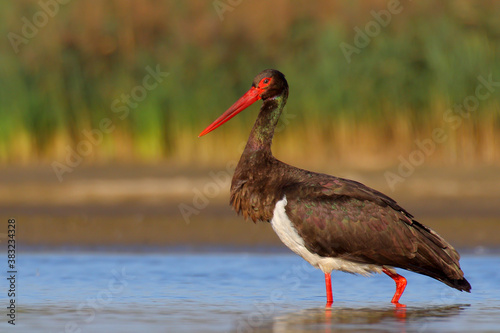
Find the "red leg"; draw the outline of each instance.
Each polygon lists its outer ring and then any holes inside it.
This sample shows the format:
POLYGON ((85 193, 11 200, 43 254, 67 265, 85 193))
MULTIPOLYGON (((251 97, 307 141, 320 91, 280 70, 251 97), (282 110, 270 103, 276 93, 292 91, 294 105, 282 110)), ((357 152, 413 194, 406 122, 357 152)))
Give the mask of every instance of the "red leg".
POLYGON ((331 273, 325 273, 325 280, 326 288, 327 300, 326 307, 331 307, 331 306, 333 302, 332 288, 331 281, 331 273))
POLYGON ((406 279, 402 276, 396 273, 391 272, 385 268, 383 268, 383 272, 393 279, 395 281, 396 285, 396 291, 391 301, 393 303, 400 306, 404 306, 398 302, 403 293, 407 284, 407 283, 406 279))

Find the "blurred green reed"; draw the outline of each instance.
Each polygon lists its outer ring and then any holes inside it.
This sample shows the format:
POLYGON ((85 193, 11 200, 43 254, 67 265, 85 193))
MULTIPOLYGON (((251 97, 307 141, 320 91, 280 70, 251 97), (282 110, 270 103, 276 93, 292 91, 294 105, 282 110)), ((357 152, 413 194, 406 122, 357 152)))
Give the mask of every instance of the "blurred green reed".
MULTIPOLYGON (((500 163, 500 87, 454 130, 443 121, 443 113, 475 92, 479 75, 500 81, 500 5, 493 1, 401 2, 403 8, 359 54, 353 54, 349 65, 339 46, 343 42, 353 44, 356 25, 362 29, 373 18, 369 13, 387 8, 386 1, 302 2, 245 2, 225 13, 222 22, 211 2, 185 1, 74 1, 59 7, 55 16, 15 53, 8 38, 2 38, 0 60, 0 162, 17 163, 64 161, 69 146, 76 149, 79 142, 86 139, 82 130, 98 129, 102 118, 111 118, 114 127, 85 158, 86 162, 168 160, 190 163, 197 161, 216 163, 228 158, 236 158, 257 114, 257 106, 236 118, 209 138, 197 139, 197 134, 248 89, 254 76, 263 69, 273 67, 285 73, 291 87, 284 130, 277 134, 275 153, 289 161, 316 158, 318 163, 396 164, 398 155, 415 149, 415 140, 430 138, 434 128, 442 127, 450 137, 428 159, 442 163, 500 163), (169 72, 169 76, 134 106, 123 120, 112 108, 113 102, 142 83, 147 66, 169 72)), ((38 1, 2 2, 0 10, 3 14, 0 35, 21 34, 22 16, 30 20, 41 8, 38 1)))

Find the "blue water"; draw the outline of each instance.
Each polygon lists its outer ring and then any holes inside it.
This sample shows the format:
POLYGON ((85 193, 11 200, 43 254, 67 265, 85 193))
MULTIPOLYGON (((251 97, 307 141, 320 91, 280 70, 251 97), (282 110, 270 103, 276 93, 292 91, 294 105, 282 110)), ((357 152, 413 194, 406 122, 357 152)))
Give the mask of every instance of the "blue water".
MULTIPOLYGON (((400 302, 408 306, 404 309, 397 309, 390 303, 394 290, 394 282, 384 274, 368 278, 337 272, 333 272, 332 279, 335 302, 331 310, 325 310, 324 275, 295 255, 276 252, 268 253, 237 253, 229 250, 218 253, 164 253, 56 252, 18 252, 16 327, 8 324, 6 315, 1 316, 0 331, 27 332, 301 332, 500 332, 500 255, 464 255, 461 261, 462 267, 473 288, 473 294, 462 293, 432 279, 404 271, 400 271, 408 280, 408 286, 400 302)), ((7 304, 6 292, 2 292, 0 299, 3 310, 7 304)), ((1 281, 6 282, 4 270, 1 281)))

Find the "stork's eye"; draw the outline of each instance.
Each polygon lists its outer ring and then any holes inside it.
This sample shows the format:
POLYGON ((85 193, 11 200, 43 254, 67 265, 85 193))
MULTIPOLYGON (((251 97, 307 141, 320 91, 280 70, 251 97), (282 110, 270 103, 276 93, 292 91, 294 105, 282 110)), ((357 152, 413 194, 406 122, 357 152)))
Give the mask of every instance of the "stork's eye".
POLYGON ((270 78, 265 78, 261 80, 259 84, 259 88, 261 88, 261 89, 266 87, 271 83, 272 79, 270 78))

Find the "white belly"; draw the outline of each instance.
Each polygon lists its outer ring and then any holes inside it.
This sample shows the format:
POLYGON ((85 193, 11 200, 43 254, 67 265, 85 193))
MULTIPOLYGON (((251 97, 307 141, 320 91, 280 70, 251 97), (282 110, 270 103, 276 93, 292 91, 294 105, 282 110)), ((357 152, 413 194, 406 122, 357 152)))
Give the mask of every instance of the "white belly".
POLYGON ((361 264, 338 258, 327 257, 323 257, 311 252, 305 247, 303 239, 299 235, 297 231, 289 219, 284 208, 287 204, 286 195, 282 200, 278 201, 275 207, 271 224, 275 232, 283 243, 294 252, 303 258, 313 266, 320 269, 325 273, 329 273, 333 270, 338 270, 346 272, 367 275, 371 273, 382 273, 382 267, 380 266, 365 264, 361 264))

